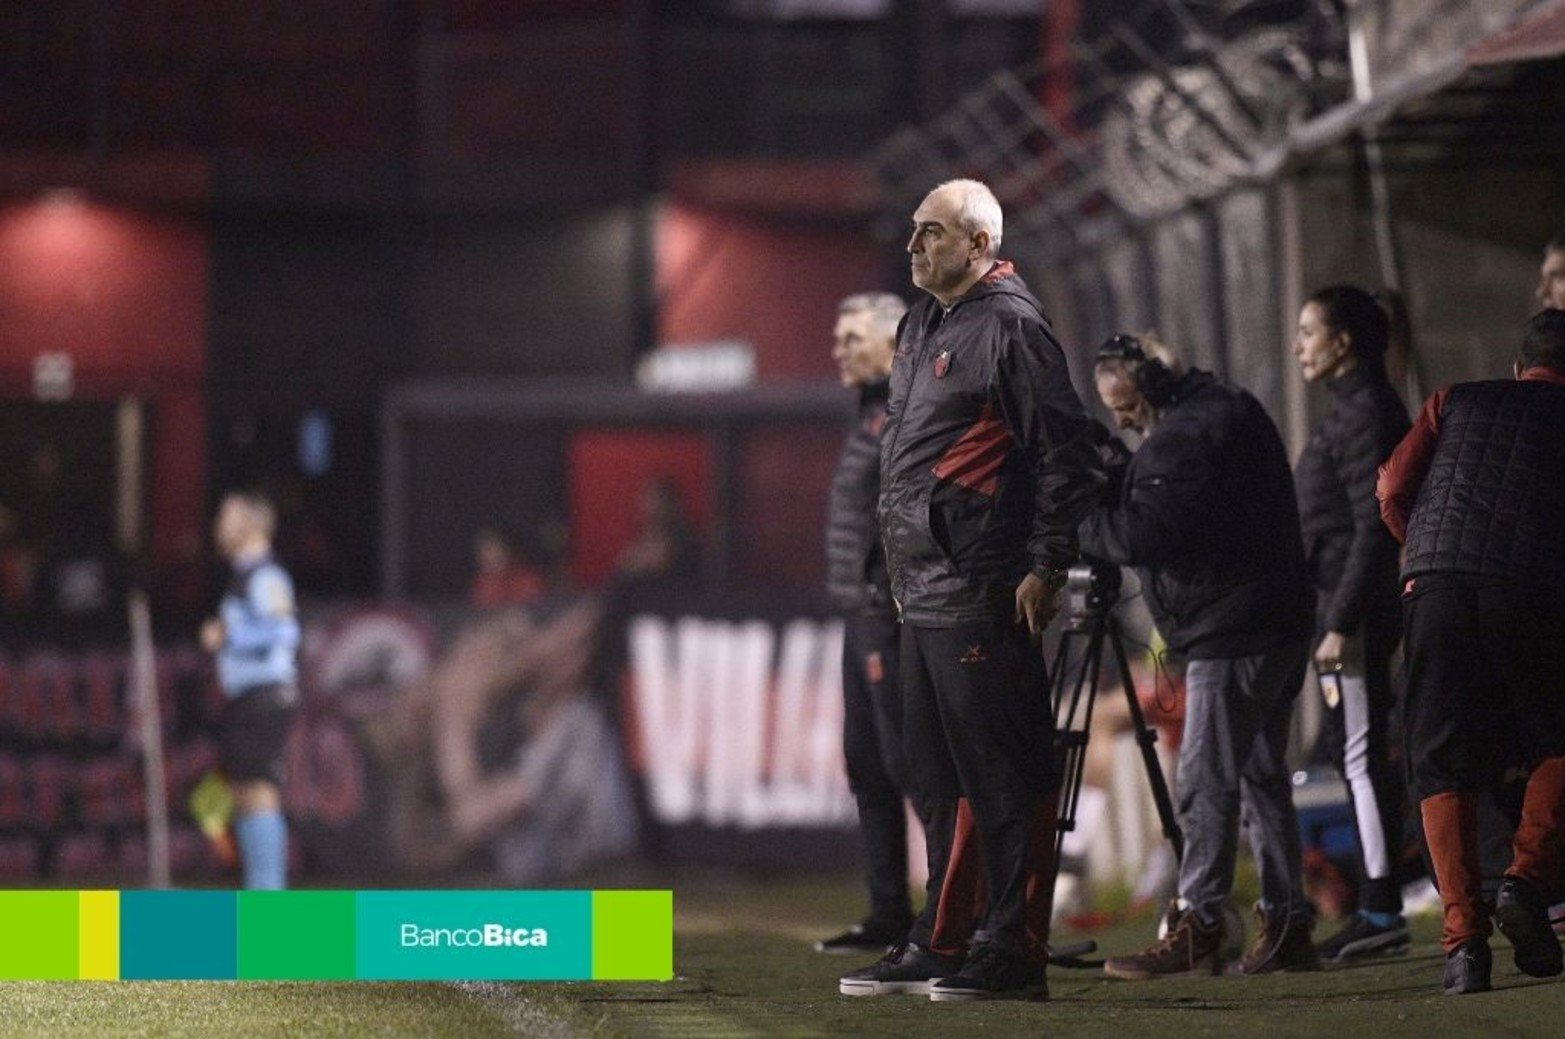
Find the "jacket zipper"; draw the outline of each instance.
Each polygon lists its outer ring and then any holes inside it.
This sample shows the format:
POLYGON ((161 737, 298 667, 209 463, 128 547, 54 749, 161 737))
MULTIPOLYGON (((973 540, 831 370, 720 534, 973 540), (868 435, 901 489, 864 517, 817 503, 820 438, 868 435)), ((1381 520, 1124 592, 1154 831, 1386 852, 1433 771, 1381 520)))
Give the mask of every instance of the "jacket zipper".
MULTIPOLYGON (((913 366, 910 374, 903 412, 898 418, 897 425, 891 445, 891 454, 895 457, 905 422, 907 403, 912 397, 917 378, 922 366, 922 362, 929 351, 929 341, 933 336, 932 332, 921 344, 918 353, 910 360, 913 366)), ((943 328, 951 313, 961 301, 948 308, 943 307, 941 320, 935 331, 943 328)), ((903 620, 903 607, 900 599, 893 593, 893 601, 896 607, 899 623, 903 620)), ((900 565, 891 575, 893 590, 898 586, 902 572, 900 565)))

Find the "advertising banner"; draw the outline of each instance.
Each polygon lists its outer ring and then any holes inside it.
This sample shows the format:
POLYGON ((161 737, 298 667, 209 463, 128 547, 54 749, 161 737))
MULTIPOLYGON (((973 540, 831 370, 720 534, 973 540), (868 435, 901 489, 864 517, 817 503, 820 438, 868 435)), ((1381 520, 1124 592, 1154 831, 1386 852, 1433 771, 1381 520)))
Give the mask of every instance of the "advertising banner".
MULTIPOLYGON (((633 602, 583 596, 500 610, 434 609, 382 603, 346 604, 306 611, 300 706, 286 746, 284 800, 290 827, 290 876, 376 883, 435 882, 462 875, 519 887, 558 884, 593 868, 650 854, 672 860, 809 862, 812 846, 826 857, 855 815, 841 759, 841 622, 774 603, 749 607, 662 593, 633 602)), ((126 651, 36 650, 0 656, 0 884, 134 884, 146 877, 146 793, 129 691, 130 660, 126 651)), ((217 765, 216 740, 226 704, 207 657, 193 646, 173 645, 156 652, 175 881, 227 881, 233 871, 189 817, 189 794, 217 765)))

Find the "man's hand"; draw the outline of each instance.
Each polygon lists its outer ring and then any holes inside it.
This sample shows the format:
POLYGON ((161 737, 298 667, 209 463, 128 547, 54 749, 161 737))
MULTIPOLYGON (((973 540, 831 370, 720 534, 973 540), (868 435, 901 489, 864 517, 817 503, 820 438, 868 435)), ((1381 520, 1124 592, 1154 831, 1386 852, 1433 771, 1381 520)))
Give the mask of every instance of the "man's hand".
POLYGON ((1026 622, 1031 636, 1037 640, 1060 609, 1060 592, 1058 588, 1051 589, 1048 583, 1035 573, 1029 573, 1016 589, 1015 598, 1016 609, 1014 619, 1017 623, 1026 622))
POLYGON ((1322 671, 1342 671, 1346 639, 1342 632, 1328 631, 1323 637, 1314 654, 1315 665, 1322 671))
POLYGON ((226 639, 226 630, 222 621, 217 618, 209 618, 203 624, 200 630, 200 641, 203 649, 210 653, 216 653, 221 649, 226 639))

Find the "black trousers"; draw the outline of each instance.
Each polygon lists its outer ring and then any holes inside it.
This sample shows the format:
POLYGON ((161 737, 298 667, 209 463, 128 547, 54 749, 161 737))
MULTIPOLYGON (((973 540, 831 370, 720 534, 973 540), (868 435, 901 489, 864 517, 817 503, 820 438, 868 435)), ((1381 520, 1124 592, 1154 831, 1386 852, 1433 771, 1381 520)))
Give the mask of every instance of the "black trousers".
POLYGON ((850 789, 855 797, 867 861, 871 917, 895 929, 905 928, 912 915, 907 882, 906 819, 904 800, 907 773, 903 748, 901 685, 899 679, 900 631, 895 616, 856 614, 846 618, 843 663, 844 716, 843 747, 850 789))
POLYGON ((1415 795, 1420 801, 1440 793, 1474 793, 1503 788, 1507 772, 1565 752, 1565 613, 1558 590, 1535 591, 1473 579, 1439 575, 1415 579, 1413 590, 1404 597, 1406 695, 1405 720, 1408 759, 1415 795))
POLYGON ((942 629, 903 624, 901 663, 905 744, 911 788, 925 825, 929 856, 929 887, 925 907, 910 932, 910 940, 927 946, 933 933, 937 903, 952 849, 957 799, 967 797, 974 818, 987 894, 987 910, 973 937, 973 946, 989 944, 1014 952, 1028 952, 1025 904, 1030 830, 1042 801, 1057 796, 1058 776, 1047 675, 1040 650, 1030 642, 1025 628, 999 617, 942 629))
POLYGON ((229 780, 237 782, 267 781, 281 787, 284 777, 284 751, 298 701, 298 691, 293 685, 266 685, 249 689, 228 702, 221 721, 218 754, 219 763, 229 780))

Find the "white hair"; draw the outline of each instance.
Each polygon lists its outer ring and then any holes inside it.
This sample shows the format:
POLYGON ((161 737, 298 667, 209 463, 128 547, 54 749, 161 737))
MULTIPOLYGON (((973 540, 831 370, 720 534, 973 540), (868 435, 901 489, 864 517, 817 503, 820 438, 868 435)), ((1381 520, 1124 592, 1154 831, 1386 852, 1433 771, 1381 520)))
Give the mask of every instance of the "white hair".
POLYGON ((838 316, 862 313, 869 313, 872 332, 888 340, 895 338, 897 326, 908 309, 906 302, 900 296, 890 293, 867 292, 855 294, 845 298, 838 306, 838 316))
POLYGON ((990 245, 988 255, 992 257, 998 253, 1003 235, 1003 214, 1000 204, 990 188, 980 181, 972 179, 954 179, 940 184, 935 191, 954 190, 958 195, 956 219, 961 229, 970 234, 983 231, 988 234, 990 245))

